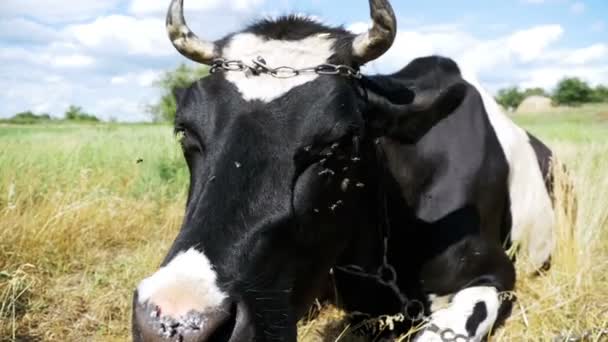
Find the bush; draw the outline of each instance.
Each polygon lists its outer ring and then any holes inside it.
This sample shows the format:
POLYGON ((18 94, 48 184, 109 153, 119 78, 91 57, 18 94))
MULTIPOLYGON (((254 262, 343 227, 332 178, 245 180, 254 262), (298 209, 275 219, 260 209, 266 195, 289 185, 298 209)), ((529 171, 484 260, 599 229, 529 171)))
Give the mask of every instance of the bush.
POLYGON ((593 90, 591 98, 592 102, 608 102, 608 87, 601 85, 600 85, 593 89, 593 90))
POLYGON ((84 112, 82 108, 78 106, 71 105, 67 110, 65 114, 65 119, 71 121, 80 121, 95 122, 99 122, 100 120, 95 116, 84 112))
POLYGON ((52 119, 49 114, 36 114, 30 111, 21 112, 6 120, 5 121, 9 123, 16 124, 34 124, 38 123, 51 121, 52 119))
POLYGON ((509 110, 512 110, 517 108, 525 98, 524 93, 520 91, 518 87, 512 87, 508 88, 499 90, 497 97, 496 95, 496 100, 500 105, 509 110))
POLYGON ((593 98, 593 90, 586 82, 581 80, 578 78, 566 78, 559 82, 553 96, 553 100, 556 104, 561 105, 577 106, 582 104, 591 102, 593 98))
POLYGON ((524 99, 531 96, 548 96, 547 92, 542 88, 537 87, 535 88, 530 88, 525 90, 524 93, 524 99))
POLYGON ((205 66, 196 68, 191 68, 184 64, 180 64, 175 70, 165 72, 163 76, 155 83, 162 90, 162 96, 158 103, 148 106, 147 111, 151 114, 152 118, 155 122, 173 122, 176 111, 176 100, 174 94, 176 90, 185 88, 191 85, 192 83, 209 74, 209 68, 205 66))

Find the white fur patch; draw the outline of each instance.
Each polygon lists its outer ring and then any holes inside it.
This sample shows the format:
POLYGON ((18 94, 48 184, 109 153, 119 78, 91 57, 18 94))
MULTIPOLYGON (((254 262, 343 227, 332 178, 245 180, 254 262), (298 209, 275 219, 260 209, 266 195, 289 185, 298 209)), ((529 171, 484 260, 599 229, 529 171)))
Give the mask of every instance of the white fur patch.
MULTIPOLYGON (((319 34, 297 41, 273 40, 267 40, 250 33, 243 33, 234 36, 223 50, 221 56, 228 60, 239 60, 249 65, 253 65, 252 61, 262 56, 268 66, 274 68, 286 66, 298 69, 312 67, 326 63, 333 53, 334 39, 329 38, 328 34, 319 34)), ((258 100, 269 102, 278 98, 294 88, 316 79, 319 75, 307 73, 296 77, 282 79, 273 77, 267 74, 262 74, 257 76, 242 72, 226 72, 226 79, 237 87, 246 101, 258 100)))
MULTIPOLYGON (((467 321, 472 314, 475 306, 478 302, 482 302, 486 305, 487 316, 478 326, 474 336, 470 336, 470 341, 481 341, 483 337, 487 335, 497 319, 500 302, 497 289, 493 287, 469 287, 455 294, 449 306, 449 307, 435 311, 431 316, 431 322, 436 325, 441 329, 451 329, 454 333, 469 336, 466 327, 467 321)), ((415 342, 443 342, 439 334, 426 330, 415 338, 415 342)))
POLYGON ((432 313, 442 309, 447 308, 450 304, 452 297, 452 295, 440 296, 433 294, 429 294, 428 298, 431 303, 430 310, 432 313))
POLYGON ((463 73, 463 77, 478 90, 482 97, 485 108, 505 155, 510 168, 509 177, 509 187, 512 221, 511 238, 515 245, 519 245, 521 249, 528 257, 534 268, 540 268, 549 258, 554 248, 555 240, 554 234, 555 218, 551 200, 546 188, 543 175, 538 163, 536 155, 525 131, 519 127, 509 118, 502 111, 494 99, 480 86, 475 77, 463 73))
POLYGON ((151 276, 143 280, 138 287, 138 297, 141 304, 148 302, 159 307, 163 316, 178 318, 187 314, 191 311, 206 312, 219 306, 228 296, 220 290, 216 284, 217 276, 208 259, 204 254, 194 249, 179 254, 166 265, 151 276))

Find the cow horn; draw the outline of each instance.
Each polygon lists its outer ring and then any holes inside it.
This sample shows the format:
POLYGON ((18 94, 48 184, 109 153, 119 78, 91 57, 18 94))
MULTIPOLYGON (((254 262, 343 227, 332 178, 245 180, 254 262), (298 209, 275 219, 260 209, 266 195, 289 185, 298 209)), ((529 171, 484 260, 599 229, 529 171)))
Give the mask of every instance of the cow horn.
POLYGON ((359 63, 363 64, 376 59, 386 52, 392 45, 396 37, 397 23, 394 12, 390 4, 389 0, 369 0, 371 16, 373 20, 373 25, 368 32, 363 33, 355 37, 352 47, 353 55, 359 63))
POLYGON ((217 58, 216 50, 216 46, 214 42, 206 41, 199 38, 190 30, 185 21, 183 11, 183 0, 172 0, 167 13, 166 22, 166 26, 169 37, 174 47, 184 56, 192 60, 200 63, 209 65, 213 63, 214 59, 217 58))

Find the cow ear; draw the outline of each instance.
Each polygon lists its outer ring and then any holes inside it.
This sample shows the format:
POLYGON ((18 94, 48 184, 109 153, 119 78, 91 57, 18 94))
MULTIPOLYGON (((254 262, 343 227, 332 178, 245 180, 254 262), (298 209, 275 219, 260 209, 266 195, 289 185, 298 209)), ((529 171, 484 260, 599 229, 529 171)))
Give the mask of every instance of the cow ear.
POLYGON ((173 95, 177 103, 179 104, 182 100, 186 94, 187 90, 187 88, 179 87, 174 87, 172 90, 173 95))
POLYGON ((386 136, 404 143, 413 144, 417 142, 439 122, 454 112, 460 105, 466 96, 467 88, 464 83, 455 83, 440 91, 423 91, 419 92, 414 89, 405 89, 397 87, 391 87, 389 92, 368 92, 368 100, 369 104, 368 119, 373 136, 386 136))
POLYGON ((401 111, 394 112, 392 123, 387 129, 386 135, 402 142, 412 144, 416 143, 429 131, 442 120, 452 114, 462 103, 466 95, 467 88, 465 84, 461 83, 457 83, 450 86, 439 94, 426 104, 422 100, 421 104, 407 106, 401 111))

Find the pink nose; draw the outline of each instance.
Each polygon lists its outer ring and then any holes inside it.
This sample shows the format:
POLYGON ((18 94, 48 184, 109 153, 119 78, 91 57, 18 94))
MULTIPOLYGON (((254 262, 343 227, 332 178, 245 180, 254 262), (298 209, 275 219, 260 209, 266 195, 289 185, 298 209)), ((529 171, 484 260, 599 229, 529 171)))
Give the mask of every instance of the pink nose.
POLYGON ((173 317, 169 314, 163 313, 163 308, 154 303, 139 303, 137 290, 134 295, 132 324, 133 334, 133 340, 139 342, 159 342, 163 341, 204 342, 211 341, 226 342, 231 341, 237 320, 237 306, 226 299, 220 306, 206 312, 198 312, 192 311, 179 317, 173 317))

